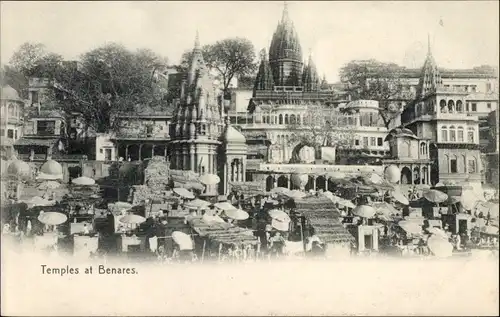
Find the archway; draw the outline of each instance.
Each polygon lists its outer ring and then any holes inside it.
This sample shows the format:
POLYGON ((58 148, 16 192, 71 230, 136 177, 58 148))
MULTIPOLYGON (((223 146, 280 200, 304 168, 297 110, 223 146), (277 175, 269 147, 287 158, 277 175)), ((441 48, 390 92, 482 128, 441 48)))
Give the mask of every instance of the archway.
POLYGON ((273 176, 272 177, 271 175, 266 178, 266 191, 271 191, 274 185, 274 181, 273 176))
POLYGON ((309 176, 308 179, 308 181, 306 185, 305 186, 305 191, 308 191, 314 189, 314 180, 313 176, 309 176))
POLYGON ((288 188, 289 187, 288 184, 288 179, 285 175, 281 175, 278 179, 277 182, 277 186, 280 187, 288 188))
POLYGON ((323 176, 319 176, 318 178, 317 176, 315 183, 316 181, 316 190, 323 189, 321 190, 326 190, 326 178, 323 176))
POLYGON ((335 186, 335 185, 331 179, 328 179, 327 188, 328 191, 333 192, 334 192, 335 186))
MULTIPOLYGON (((131 161, 136 161, 140 160, 139 153, 139 145, 137 144, 133 144, 129 146, 128 150, 128 154, 131 161)), ((125 159, 128 160, 128 158, 125 159)))
POLYGON ((420 170, 420 168, 419 167, 415 167, 413 171, 413 184, 415 184, 416 185, 421 183, 420 170))
POLYGON ((153 153, 153 146, 150 144, 143 144, 141 150, 141 160, 149 159, 152 157, 153 153))
POLYGON ((166 146, 162 145, 156 145, 154 148, 153 153, 154 151, 154 156, 160 156, 165 157, 166 151, 166 146))
POLYGON ((412 171, 407 167, 403 167, 401 171, 401 184, 412 184, 412 171))
POLYGON ((317 144, 313 144, 306 142, 301 142, 295 146, 292 151, 291 156, 290 163, 294 163, 297 164, 301 162, 301 159, 299 154, 302 149, 303 148, 307 146, 310 147, 314 148, 315 156, 314 154, 315 159, 318 159, 318 149, 316 145, 317 144))
POLYGON ((72 180, 73 179, 77 178, 81 176, 82 176, 82 170, 80 166, 71 166, 73 167, 68 167, 69 179, 70 184, 72 180))

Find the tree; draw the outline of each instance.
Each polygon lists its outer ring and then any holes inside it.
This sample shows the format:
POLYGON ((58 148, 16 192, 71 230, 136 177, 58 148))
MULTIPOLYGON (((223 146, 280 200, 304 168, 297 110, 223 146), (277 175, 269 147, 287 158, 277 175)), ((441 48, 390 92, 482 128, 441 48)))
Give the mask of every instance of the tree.
POLYGON ((53 75, 57 66, 63 59, 61 55, 50 52, 48 52, 43 44, 26 42, 21 45, 11 58, 9 62, 10 66, 27 77, 49 77, 53 75))
POLYGON ((383 120, 385 126, 389 128, 393 120, 399 117, 402 110, 393 103, 396 101, 408 100, 413 98, 411 93, 405 89, 407 82, 403 75, 404 68, 392 63, 384 63, 373 60, 361 60, 359 61, 352 61, 343 66, 340 72, 340 79, 353 100, 364 99, 371 100, 375 100, 379 102, 379 113, 383 120))
MULTIPOLYGON (((355 134, 352 122, 349 122, 349 116, 338 111, 330 107, 308 104, 303 114, 302 119, 298 116, 292 115, 289 120, 289 129, 292 133, 289 142, 291 144, 300 144, 314 148, 316 159, 321 159, 321 147, 326 146, 347 149, 351 147, 354 143, 355 134)), ((292 160, 297 160, 297 157, 292 157, 292 160)))
MULTIPOLYGON (((230 38, 219 41, 214 44, 205 45, 201 48, 205 63, 209 69, 216 72, 220 77, 224 92, 227 94, 231 81, 235 78, 253 75, 257 68, 255 50, 253 45, 248 39, 238 38, 230 38)), ((178 71, 187 71, 192 54, 192 51, 187 51, 182 55, 180 65, 177 67, 178 71)))
POLYGON ((123 46, 115 43, 110 43, 83 54, 80 61, 81 69, 61 66, 56 73, 55 78, 58 90, 65 93, 53 96, 63 107, 68 112, 77 112, 82 114, 86 120, 88 126, 97 132, 108 132, 116 129, 120 123, 119 120, 113 120, 115 113, 135 111, 138 106, 156 106, 162 103, 164 91, 159 88, 158 82, 155 76, 155 72, 160 71, 166 66, 166 59, 149 50, 130 51, 123 46))

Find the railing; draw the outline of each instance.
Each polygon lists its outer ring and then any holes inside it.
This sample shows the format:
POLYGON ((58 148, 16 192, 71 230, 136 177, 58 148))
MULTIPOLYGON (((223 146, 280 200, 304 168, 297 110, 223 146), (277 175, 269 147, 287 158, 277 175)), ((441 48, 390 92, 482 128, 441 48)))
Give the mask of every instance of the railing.
POLYGON ((170 134, 168 133, 156 133, 152 134, 144 133, 120 133, 116 135, 115 139, 134 139, 155 140, 161 140, 170 139, 170 134))
MULTIPOLYGON (((64 161, 71 161, 86 160, 88 159, 87 155, 83 154, 54 154, 50 156, 54 160, 59 161, 57 160, 64 161)), ((18 154, 17 157, 22 160, 27 161, 31 160, 32 159, 35 161, 43 161, 47 160, 47 154, 35 154, 32 158, 31 154, 18 154)))

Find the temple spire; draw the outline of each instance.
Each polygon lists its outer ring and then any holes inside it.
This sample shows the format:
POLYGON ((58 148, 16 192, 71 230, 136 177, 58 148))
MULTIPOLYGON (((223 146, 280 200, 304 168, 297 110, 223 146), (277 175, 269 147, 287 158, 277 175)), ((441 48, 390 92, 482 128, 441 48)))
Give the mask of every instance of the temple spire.
POLYGON ((199 33, 198 29, 197 31, 196 29, 195 41, 194 45, 194 49, 200 49, 199 33))
POLYGON ((288 9, 288 5, 286 1, 284 1, 284 6, 282 16, 282 22, 288 21, 289 19, 288 9))
POLYGON ((427 54, 430 55, 431 55, 431 44, 430 37, 430 33, 428 33, 428 50, 427 54))

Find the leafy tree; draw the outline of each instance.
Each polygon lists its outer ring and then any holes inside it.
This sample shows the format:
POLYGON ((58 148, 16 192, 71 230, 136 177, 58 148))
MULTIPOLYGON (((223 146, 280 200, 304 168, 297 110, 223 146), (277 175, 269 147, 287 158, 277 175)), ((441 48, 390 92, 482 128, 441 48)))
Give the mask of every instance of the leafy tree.
MULTIPOLYGON (((303 113, 302 118, 295 116, 289 117, 289 129, 292 133, 289 142, 291 144, 301 144, 315 148, 315 153, 316 159, 321 158, 321 146, 328 146, 346 149, 350 148, 354 143, 355 132, 353 128, 353 124, 349 121, 349 116, 344 114, 333 108, 319 105, 309 104, 303 113)), ((292 157, 292 160, 298 160, 298 157, 292 157)), ((294 153, 295 156, 299 153, 294 153)))
POLYGON ((364 99, 371 100, 375 100, 379 102, 379 113, 383 120, 385 126, 389 128, 391 124, 401 113, 402 109, 395 105, 394 101, 399 101, 412 99, 412 95, 409 91, 405 89, 407 83, 406 79, 403 75, 404 68, 392 63, 384 63, 373 60, 360 60, 358 61, 352 61, 343 66, 340 72, 340 79, 353 100, 364 99))
MULTIPOLYGON (((213 44, 206 45, 201 48, 205 63, 210 70, 215 72, 219 76, 224 92, 228 93, 229 86, 233 78, 243 77, 253 75, 257 68, 255 50, 254 46, 248 39, 240 38, 229 38, 217 42, 213 44)), ((192 54, 192 51, 185 51, 181 58, 180 65, 177 67, 178 71, 185 71, 188 69, 192 54)))
POLYGON ((115 43, 110 43, 90 51, 82 55, 80 63, 81 68, 77 69, 73 67, 59 67, 55 77, 59 89, 65 93, 54 97, 61 103, 66 111, 79 112, 84 116, 89 127, 98 132, 107 132, 111 130, 115 130, 120 122, 112 119, 116 113, 134 111, 140 106, 156 106, 162 103, 164 92, 158 84, 158 77, 154 74, 166 66, 166 60, 149 50, 130 51, 123 46, 115 43))

